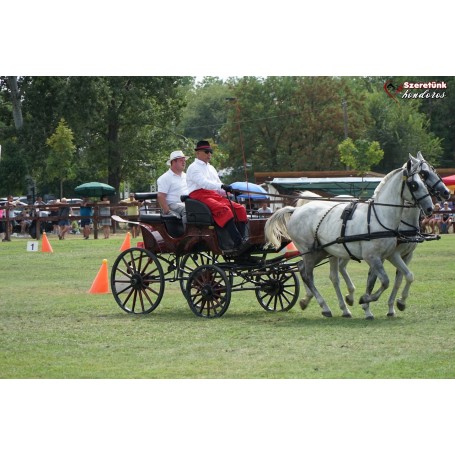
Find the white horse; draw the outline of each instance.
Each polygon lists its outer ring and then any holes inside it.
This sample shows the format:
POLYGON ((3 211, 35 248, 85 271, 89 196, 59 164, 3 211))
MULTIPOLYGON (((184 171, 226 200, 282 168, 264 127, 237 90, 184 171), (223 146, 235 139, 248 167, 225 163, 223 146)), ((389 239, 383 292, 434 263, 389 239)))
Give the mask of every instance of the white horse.
MULTIPOLYGON (((398 229, 400 234, 397 247, 392 255, 399 255, 408 267, 413 255, 418 244, 430 237, 428 236, 422 236, 420 232, 420 208, 410 205, 404 209, 402 219, 398 229)), ((418 172, 429 191, 431 195, 440 200, 446 200, 450 198, 450 191, 446 186, 436 171, 424 158, 420 151, 417 155, 419 162, 418 172)), ((350 258, 345 259, 340 259, 339 266, 339 270, 344 279, 348 289, 348 294, 344 297, 349 306, 353 304, 355 287, 350 278, 346 268, 350 258)), ((395 313, 394 303, 403 279, 403 273, 397 268, 394 284, 388 300, 388 311, 387 316, 394 317, 395 313)), ((411 283, 407 282, 402 292, 401 297, 397 299, 397 307, 401 312, 405 309, 411 283)), ((367 285, 367 293, 371 293, 376 281, 376 276, 369 270, 367 285)), ((312 296, 307 294, 307 305, 312 296)), ((305 303, 301 301, 301 307, 305 303)), ((436 237, 432 236, 429 238, 433 239, 436 237)))
MULTIPOLYGON (((299 207, 285 207, 275 212, 267 221, 265 227, 266 241, 277 249, 280 245, 282 236, 291 239, 302 255, 302 260, 298 266, 304 283, 321 307, 323 316, 332 317, 332 312, 314 284, 313 269, 321 260, 330 256, 330 277, 337 293, 339 304, 345 317, 351 316, 342 296, 339 284, 338 258, 353 258, 366 261, 381 283, 380 289, 373 294, 366 293, 359 299, 367 319, 374 319, 369 307, 369 302, 377 300, 389 285, 389 279, 383 266, 384 259, 392 255, 395 249, 398 230, 404 207, 404 200, 413 200, 427 215, 433 212, 433 204, 429 193, 418 173, 418 164, 416 159, 411 157, 403 167, 389 173, 377 187, 372 199, 365 204, 352 205, 348 202, 320 201, 315 200, 299 207)), ((393 258, 393 265, 403 273, 407 281, 412 282, 413 276, 401 258, 393 258)))

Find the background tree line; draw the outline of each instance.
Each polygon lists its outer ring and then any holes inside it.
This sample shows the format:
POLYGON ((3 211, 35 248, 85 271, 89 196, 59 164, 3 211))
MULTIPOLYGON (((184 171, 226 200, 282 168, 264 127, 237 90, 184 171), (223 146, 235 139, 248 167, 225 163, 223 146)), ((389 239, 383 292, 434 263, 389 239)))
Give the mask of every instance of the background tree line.
POLYGON ((72 196, 74 187, 88 181, 104 181, 117 188, 117 197, 126 182, 133 191, 146 191, 166 169, 166 159, 172 150, 182 149, 192 157, 195 142, 206 138, 215 144, 214 164, 219 169, 226 169, 230 172, 225 181, 245 180, 245 170, 251 180, 255 171, 337 170, 346 168, 338 147, 348 137, 355 143, 377 143, 384 152, 383 159, 371 167, 374 171, 386 173, 402 164, 410 153, 415 154, 419 149, 430 162, 439 167, 455 167, 455 141, 453 124, 455 101, 448 96, 454 77, 435 77, 430 79, 447 82, 446 96, 441 99, 393 100, 383 90, 384 81, 393 79, 395 86, 404 80, 429 81, 429 77, 250 77, 232 78, 225 81, 215 77, 207 77, 200 81, 189 77, 4 77, 0 78, 0 194, 28 194, 32 188, 41 193, 72 196))

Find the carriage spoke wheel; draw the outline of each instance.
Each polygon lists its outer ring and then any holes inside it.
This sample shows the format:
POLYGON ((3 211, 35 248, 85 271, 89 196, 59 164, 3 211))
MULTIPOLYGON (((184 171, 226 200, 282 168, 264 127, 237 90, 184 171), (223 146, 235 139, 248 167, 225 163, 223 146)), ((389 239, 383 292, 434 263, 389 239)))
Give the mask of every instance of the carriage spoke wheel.
POLYGON ((179 266, 179 270, 178 274, 179 278, 179 283, 183 294, 186 295, 187 280, 190 274, 198 267, 202 265, 216 264, 218 260, 219 256, 211 252, 202 252, 200 253, 193 253, 187 254, 183 256, 179 266))
POLYGON ((273 270, 266 274, 255 277, 258 285, 255 291, 257 300, 265 310, 274 312, 289 311, 295 304, 299 296, 300 284, 298 277, 295 272, 288 270, 273 270))
POLYGON ((164 275, 162 267, 156 255, 147 250, 140 248, 131 248, 122 252, 117 258, 113 266, 111 274, 111 288, 115 299, 120 307, 127 313, 144 314, 152 312, 159 304, 162 298, 164 290, 164 275))
POLYGON ((186 291, 186 297, 189 305, 194 314, 201 317, 214 318, 222 316, 226 311, 230 303, 231 291, 231 287, 228 279, 224 271, 219 266, 207 264, 198 267, 189 275, 186 291))

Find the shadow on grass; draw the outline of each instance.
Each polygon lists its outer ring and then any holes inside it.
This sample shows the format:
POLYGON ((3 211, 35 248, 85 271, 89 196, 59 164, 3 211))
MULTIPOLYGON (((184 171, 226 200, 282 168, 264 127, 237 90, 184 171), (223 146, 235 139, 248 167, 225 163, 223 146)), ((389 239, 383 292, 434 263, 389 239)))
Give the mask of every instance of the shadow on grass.
POLYGON ((145 321, 167 323, 183 322, 206 323, 234 322, 256 324, 267 324, 278 327, 355 327, 387 327, 401 325, 406 322, 405 318, 398 315, 393 318, 378 314, 374 320, 367 320, 361 317, 344 318, 340 315, 335 315, 330 318, 325 317, 321 315, 300 312, 300 314, 295 311, 289 312, 268 312, 259 310, 255 311, 227 311, 221 318, 207 318, 195 316, 189 308, 180 307, 176 307, 158 308, 153 312, 146 314, 131 314, 124 312, 120 309, 117 313, 111 313, 99 314, 97 318, 105 318, 111 320, 119 320, 145 322, 145 321))

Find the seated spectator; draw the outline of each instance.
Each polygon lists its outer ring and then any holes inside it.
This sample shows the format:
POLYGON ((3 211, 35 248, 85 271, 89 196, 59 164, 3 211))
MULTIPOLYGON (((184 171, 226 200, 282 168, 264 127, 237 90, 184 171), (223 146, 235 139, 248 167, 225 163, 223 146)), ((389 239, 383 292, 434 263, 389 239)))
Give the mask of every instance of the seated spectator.
POLYGON ((434 204, 434 211, 428 223, 428 227, 429 226, 431 230, 431 234, 435 234, 436 232, 436 227, 438 230, 439 233, 439 224, 441 220, 442 222, 442 214, 440 213, 439 212, 441 208, 439 203, 434 204))
POLYGON ((439 232, 443 234, 444 234, 448 233, 448 229, 451 224, 452 220, 451 213, 451 209, 449 208, 449 204, 446 200, 446 202, 444 202, 443 207, 439 210, 442 212, 450 212, 448 213, 441 213, 441 219, 440 219, 438 224, 439 232))
POLYGON ((263 202, 262 202, 260 207, 258 210, 258 215, 261 217, 266 217, 273 213, 272 212, 271 208, 268 206, 268 202, 267 200, 263 202))
POLYGON ((29 228, 31 224, 30 214, 28 209, 24 209, 22 213, 20 219, 20 225, 21 229, 20 231, 20 235, 25 236, 28 234, 29 228))

